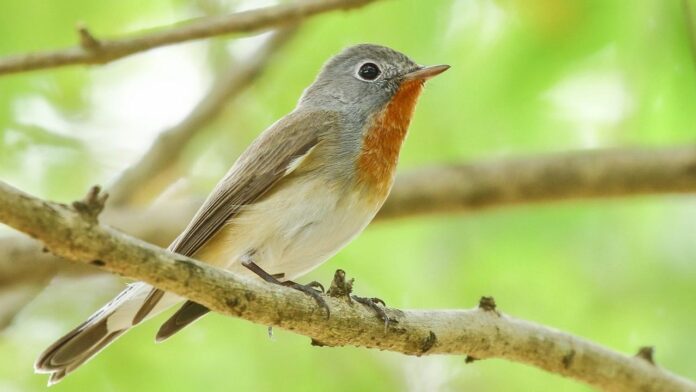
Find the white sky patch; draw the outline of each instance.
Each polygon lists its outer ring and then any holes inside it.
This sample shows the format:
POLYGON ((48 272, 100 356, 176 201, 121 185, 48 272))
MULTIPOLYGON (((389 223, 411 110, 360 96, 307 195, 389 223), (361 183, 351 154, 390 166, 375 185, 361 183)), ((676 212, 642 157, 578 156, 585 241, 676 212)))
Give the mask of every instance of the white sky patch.
POLYGON ((262 45, 273 35, 273 30, 256 35, 233 40, 231 40, 227 45, 227 52, 237 61, 245 61, 255 54, 261 45, 262 45))
MULTIPOLYGON (((624 76, 618 69, 612 67, 592 66, 569 75, 546 93, 546 97, 554 108, 556 116, 569 124, 578 134, 579 139, 583 146, 587 148, 599 147, 610 141, 611 130, 622 122, 634 110, 634 100, 624 76)), ((606 52, 600 56, 605 57, 606 52)))
POLYGON ((93 79, 87 92, 90 108, 86 118, 67 118, 41 95, 29 96, 17 101, 14 106, 16 119, 19 123, 38 126, 56 133, 81 139, 95 154, 101 165, 114 174, 128 165, 140 156, 162 130, 178 123, 190 112, 206 91, 211 82, 205 66, 206 56, 206 43, 200 42, 157 49, 99 68, 94 68, 93 79))
POLYGON ((487 45, 498 39, 505 28, 507 20, 507 14, 501 7, 491 0, 455 0, 449 13, 450 17, 445 37, 450 40, 459 40, 461 36, 469 31, 475 31, 482 45, 487 45))
POLYGON ((14 110, 15 114, 14 119, 20 124, 35 125, 54 133, 66 136, 74 136, 71 130, 72 126, 71 122, 63 117, 50 102, 42 96, 33 95, 21 98, 14 101, 14 110))
POLYGON ((228 1, 223 0, 220 2, 225 3, 232 4, 235 12, 239 12, 258 8, 267 7, 279 4, 279 1, 275 0, 246 0, 228 1))

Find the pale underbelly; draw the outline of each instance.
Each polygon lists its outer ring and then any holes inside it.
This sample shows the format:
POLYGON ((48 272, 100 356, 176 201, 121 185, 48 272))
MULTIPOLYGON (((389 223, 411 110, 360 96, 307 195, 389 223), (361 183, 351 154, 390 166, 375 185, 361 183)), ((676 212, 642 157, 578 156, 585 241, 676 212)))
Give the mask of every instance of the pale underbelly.
POLYGON ((284 274, 284 279, 295 279, 321 264, 336 253, 362 231, 375 215, 381 203, 377 201, 368 202, 357 192, 342 194, 332 191, 319 181, 296 183, 291 188, 283 187, 264 200, 249 207, 233 219, 207 244, 195 255, 198 259, 244 275, 254 275, 250 271, 241 265, 242 258, 250 255, 251 259, 268 273, 275 274, 284 274))

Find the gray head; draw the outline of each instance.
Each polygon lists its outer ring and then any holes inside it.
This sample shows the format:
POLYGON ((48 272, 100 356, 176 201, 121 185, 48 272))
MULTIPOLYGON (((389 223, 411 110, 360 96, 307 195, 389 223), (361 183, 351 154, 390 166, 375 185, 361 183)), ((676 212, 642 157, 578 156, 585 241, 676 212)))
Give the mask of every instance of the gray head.
POLYGON ((357 114, 369 115, 371 111, 379 109, 391 99, 404 81, 418 79, 423 81, 444 71, 450 67, 444 65, 429 67, 420 66, 404 54, 383 46, 368 44, 361 44, 344 49, 341 53, 330 59, 323 67, 313 84, 306 89, 300 101, 300 105, 343 111, 348 111, 357 114))

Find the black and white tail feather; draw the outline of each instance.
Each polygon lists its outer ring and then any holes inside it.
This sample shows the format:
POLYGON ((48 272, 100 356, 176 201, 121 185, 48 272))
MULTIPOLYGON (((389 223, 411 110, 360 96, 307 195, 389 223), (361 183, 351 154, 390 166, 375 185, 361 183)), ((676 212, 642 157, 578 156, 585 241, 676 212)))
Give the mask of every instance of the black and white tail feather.
POLYGON ((154 291, 159 291, 144 283, 136 283, 130 285, 112 300, 92 315, 84 322, 55 342, 40 355, 34 366, 37 373, 50 373, 48 385, 53 385, 93 357, 117 338, 139 323, 154 316, 182 300, 174 294, 165 293, 147 314, 137 317, 154 291))

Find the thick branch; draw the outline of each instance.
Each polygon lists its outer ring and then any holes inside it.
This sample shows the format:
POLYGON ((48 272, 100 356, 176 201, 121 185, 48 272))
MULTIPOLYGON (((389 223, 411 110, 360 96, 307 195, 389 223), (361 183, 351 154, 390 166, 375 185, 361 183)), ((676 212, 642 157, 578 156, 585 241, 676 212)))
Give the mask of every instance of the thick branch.
POLYGON ((466 354, 479 359, 496 357, 529 364, 556 373, 572 377, 607 391, 696 391, 696 384, 671 374, 641 358, 622 355, 576 337, 504 315, 491 308, 492 302, 486 301, 487 306, 475 310, 403 311, 388 309, 389 316, 397 321, 387 327, 368 309, 340 298, 325 298, 332 311, 328 320, 312 299, 299 292, 283 287, 245 279, 185 257, 171 253, 122 234, 76 212, 68 206, 39 200, 0 182, 0 221, 43 241, 52 252, 69 259, 101 266, 107 270, 142 280, 200 303, 220 313, 290 330, 312 338, 316 342, 328 346, 350 345, 395 351, 411 355, 448 354, 466 354))
MULTIPOLYGON (((35 240, 19 234, 8 234, 0 237, 0 287, 41 284, 49 281, 57 273, 73 276, 93 273, 101 271, 88 266, 68 262, 43 249, 42 245, 35 240)), ((172 202, 164 202, 156 204, 153 208, 122 208, 108 209, 100 216, 100 220, 117 229, 155 245, 166 247, 183 229, 203 201, 196 199, 172 202)), ((5 309, 0 309, 0 317, 2 317, 5 309)))
POLYGON ((211 89, 186 118, 175 126, 160 133, 154 143, 138 162, 123 172, 110 188, 110 206, 116 206, 135 201, 142 204, 170 184, 161 175, 178 160, 183 149, 205 124, 215 119, 229 101, 243 92, 245 88, 251 85, 264 70, 270 59, 280 47, 289 41, 296 31, 296 27, 288 27, 278 31, 245 62, 232 68, 213 83, 211 89))
POLYGON ((95 38, 83 25, 78 28, 81 45, 59 50, 31 53, 0 58, 0 75, 77 64, 103 64, 140 52, 162 46, 233 33, 249 33, 293 23, 317 14, 340 9, 346 10, 363 6, 376 0, 303 0, 295 3, 279 5, 222 16, 212 16, 179 23, 170 27, 163 27, 134 37, 107 40, 95 38))

